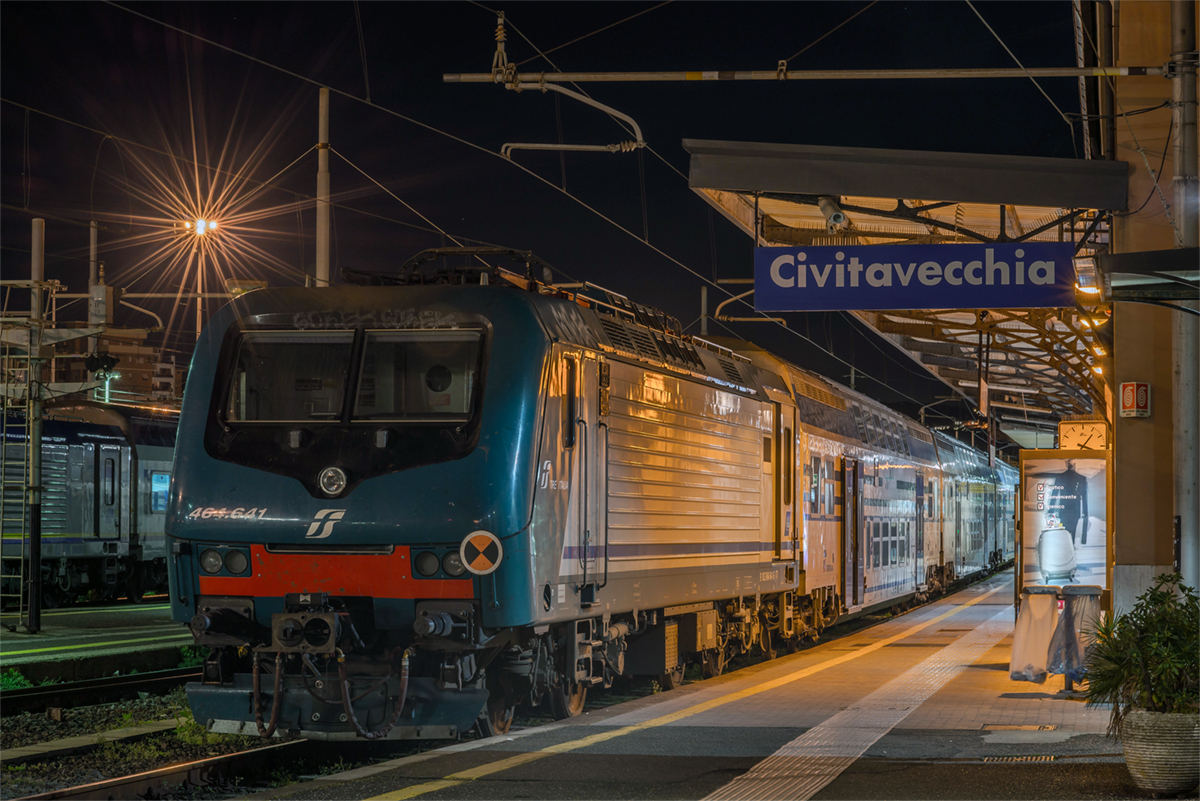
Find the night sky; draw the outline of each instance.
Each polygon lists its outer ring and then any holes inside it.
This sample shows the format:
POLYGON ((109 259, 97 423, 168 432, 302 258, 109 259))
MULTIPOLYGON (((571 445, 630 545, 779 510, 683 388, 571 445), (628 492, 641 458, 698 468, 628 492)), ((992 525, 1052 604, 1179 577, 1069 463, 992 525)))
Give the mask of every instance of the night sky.
MULTIPOLYGON (((464 242, 530 249, 555 267, 557 280, 588 280, 666 310, 696 334, 702 279, 751 277, 753 243, 688 189, 685 138, 1077 158, 1078 137, 1029 79, 716 83, 580 84, 590 96, 638 120, 650 149, 637 154, 517 152, 511 164, 497 155, 505 142, 556 142, 603 145, 631 138, 608 115, 564 97, 483 85, 444 84, 442 73, 490 71, 497 9, 509 18, 507 50, 521 71, 552 70, 536 47, 563 71, 772 70, 785 58, 792 70, 1016 66, 966 2, 826 2, 516 3, 368 2, 354 3, 61 3, 8 1, 0 5, 2 49, 0 268, 7 279, 29 276, 30 219, 46 218, 47 275, 82 293, 87 286, 88 219, 101 221, 100 246, 108 283, 135 292, 193 290, 196 270, 186 270, 186 237, 173 233, 172 197, 214 196, 241 200, 226 239, 237 242, 236 256, 206 263, 210 291, 222 277, 265 278, 273 285, 300 285, 314 262, 318 86, 332 88, 330 169, 334 202, 331 270, 389 271, 420 250, 449 243, 436 228, 464 242), (865 7, 864 12, 810 48, 813 43, 865 7)), ((914 415, 919 404, 947 392, 898 351, 867 336, 843 313, 788 314, 789 331, 769 324, 711 324, 710 332, 749 338, 787 358, 847 383, 849 361, 868 376, 857 388, 914 415)), ((975 2, 975 6, 1026 67, 1075 66, 1070 2, 975 2)), ((186 358, 194 316, 183 304, 143 301, 173 323, 168 345, 186 358)), ((1060 109, 1079 112, 1075 79, 1041 81, 1060 109)), ((122 307, 117 325, 145 327, 151 319, 122 307)), ((710 310, 727 291, 710 287, 710 310)))

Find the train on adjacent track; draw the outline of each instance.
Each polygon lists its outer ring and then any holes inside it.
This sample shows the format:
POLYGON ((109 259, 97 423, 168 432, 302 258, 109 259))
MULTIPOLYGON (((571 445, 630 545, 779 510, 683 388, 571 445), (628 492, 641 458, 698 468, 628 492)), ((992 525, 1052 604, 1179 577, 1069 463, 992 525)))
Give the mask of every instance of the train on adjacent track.
MULTIPOLYGON (((46 609, 85 599, 101 601, 124 597, 139 603, 147 592, 165 592, 168 583, 165 526, 176 422, 172 412, 80 402, 69 408, 55 407, 43 423, 41 443, 41 604, 46 609)), ((0 596, 6 609, 21 608, 28 600, 32 520, 26 494, 29 480, 28 425, 23 414, 6 413, 0 437, 0 596)))
POLYGON ((182 409, 167 526, 173 613, 210 652, 202 681, 187 688, 195 717, 214 731, 327 739, 453 737, 475 725, 487 732, 505 732, 517 704, 545 704, 559 719, 580 713, 589 687, 607 687, 619 676, 653 676, 672 688, 690 663, 713 677, 740 651, 792 649, 839 618, 905 604, 1013 559, 1015 470, 940 432, 932 431, 864 396, 744 342, 716 343, 685 335, 672 317, 594 286, 570 293, 535 279, 541 269, 531 253, 454 249, 422 253, 393 276, 353 275, 358 286, 258 290, 235 299, 211 319, 197 345, 182 409), (506 255, 527 266, 524 272, 487 267, 431 268, 433 258, 506 255))

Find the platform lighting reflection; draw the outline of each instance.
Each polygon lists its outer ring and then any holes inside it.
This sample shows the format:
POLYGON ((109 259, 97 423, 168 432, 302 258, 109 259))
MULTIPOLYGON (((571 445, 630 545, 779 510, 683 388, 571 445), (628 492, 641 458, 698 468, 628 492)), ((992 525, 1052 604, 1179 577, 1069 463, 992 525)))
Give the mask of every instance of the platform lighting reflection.
POLYGON ((1085 294, 1094 295, 1101 294, 1101 290, 1099 287, 1087 286, 1083 286, 1079 284, 1076 284, 1076 290, 1085 294))

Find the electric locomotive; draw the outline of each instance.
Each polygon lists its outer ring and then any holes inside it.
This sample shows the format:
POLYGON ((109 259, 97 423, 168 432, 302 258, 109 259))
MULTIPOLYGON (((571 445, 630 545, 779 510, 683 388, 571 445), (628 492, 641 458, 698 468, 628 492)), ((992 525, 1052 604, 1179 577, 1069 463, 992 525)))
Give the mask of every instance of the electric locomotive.
POLYGON ((672 688, 689 662, 716 676, 731 656, 757 645, 770 653, 818 635, 833 619, 915 599, 956 574, 986 569, 1011 548, 1011 533, 1000 522, 1012 509, 996 499, 997 474, 943 465, 938 453, 957 447, 859 395, 758 351, 683 336, 677 320, 595 286, 571 294, 535 279, 536 257, 521 251, 448 249, 422 253, 394 276, 350 275, 360 286, 258 290, 240 297, 214 315, 197 344, 184 400, 168 519, 173 615, 210 649, 201 681, 186 688, 196 718, 214 731, 270 736, 280 731, 315 739, 452 738, 475 725, 485 733, 506 731, 517 703, 544 704, 560 719, 581 712, 588 689, 624 675, 650 675, 672 688), (421 266, 446 253, 506 257, 525 263, 524 273, 487 267, 429 270, 421 266), (946 487, 957 483, 993 500, 949 521, 946 487), (964 524, 980 528, 981 540, 959 536, 964 524))

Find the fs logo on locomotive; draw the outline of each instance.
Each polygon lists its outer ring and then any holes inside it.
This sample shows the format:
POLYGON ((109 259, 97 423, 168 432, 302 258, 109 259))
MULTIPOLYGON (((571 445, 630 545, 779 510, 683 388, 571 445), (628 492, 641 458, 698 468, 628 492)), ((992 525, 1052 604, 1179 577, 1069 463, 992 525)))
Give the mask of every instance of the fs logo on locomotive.
POLYGON ((328 537, 332 534, 334 525, 341 520, 347 510, 343 509, 324 509, 317 512, 305 535, 305 539, 320 539, 328 537), (320 526, 324 520, 324 527, 320 526), (321 532, 317 533, 319 527, 321 532))

